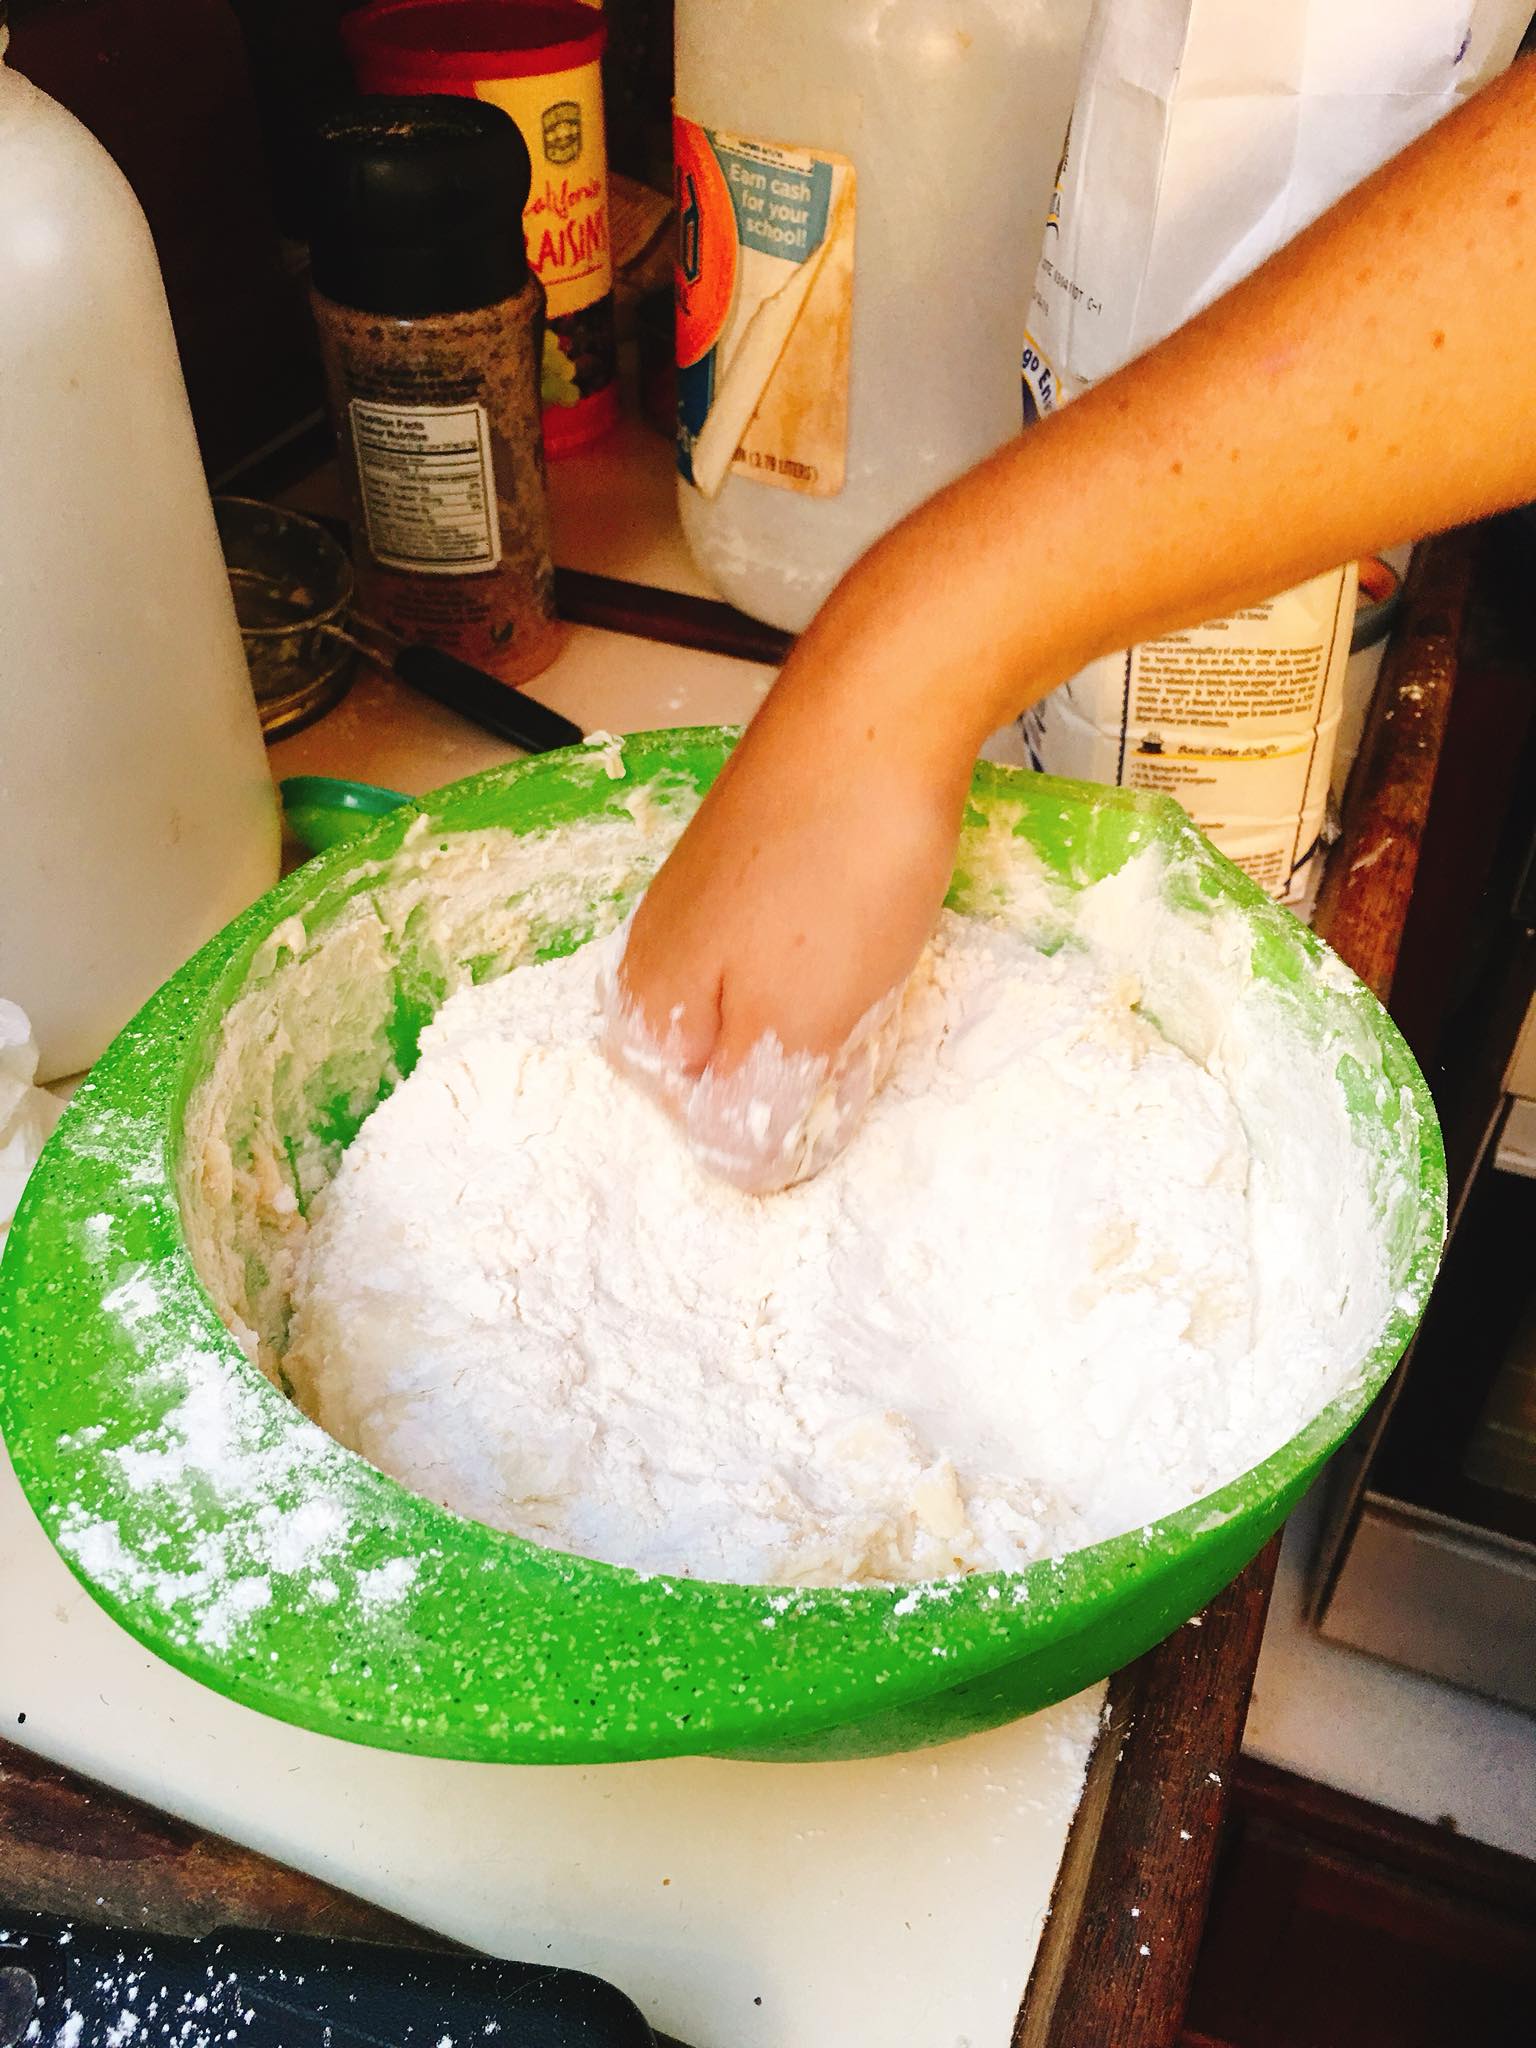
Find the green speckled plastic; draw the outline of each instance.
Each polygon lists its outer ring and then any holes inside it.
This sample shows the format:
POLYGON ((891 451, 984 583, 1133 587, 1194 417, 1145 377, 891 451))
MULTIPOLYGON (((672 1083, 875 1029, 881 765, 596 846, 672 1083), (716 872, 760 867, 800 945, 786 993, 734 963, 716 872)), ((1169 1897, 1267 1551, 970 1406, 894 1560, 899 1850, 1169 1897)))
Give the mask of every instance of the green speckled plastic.
MULTIPOLYGON (((128 1560, 144 1559, 151 1591, 122 1591, 122 1569, 102 1576, 64 1552, 102 1606, 150 1649, 242 1704, 310 1728, 384 1748, 479 1760, 581 1764, 695 1753, 807 1760, 866 1756, 943 1742, 1055 1702, 1134 1658, 1200 1609, 1262 1545, 1377 1393, 1412 1333, 1432 1281, 1443 1232, 1445 1177, 1438 1128, 1421 1076, 1389 1019, 1314 937, 1215 853, 1168 801, 981 768, 975 803, 998 808, 1068 889, 1099 879, 1151 840, 1178 857, 1170 883, 1193 918, 1235 904, 1252 927, 1255 970, 1318 1020, 1321 1044, 1333 1013, 1370 1052, 1353 1074, 1356 1119, 1383 1118, 1417 1197, 1389 1234, 1396 1306, 1351 1390, 1266 1462, 1214 1495, 1145 1529, 1012 1575, 975 1575, 913 1598, 912 1588, 792 1591, 653 1578, 532 1546, 420 1500, 326 1438, 248 1363, 201 1288, 187 1252, 175 1185, 182 1114, 260 945, 287 918, 322 924, 358 889, 357 860, 389 861, 415 814, 403 814, 302 868, 198 954, 121 1035, 76 1097, 31 1182, 0 1270, 0 1420, 25 1493, 53 1538, 82 1514, 110 1527, 128 1560), (177 1587, 196 1584, 198 1545, 223 1511, 189 1473, 175 1520, 126 1482, 118 1451, 153 1445, 176 1388, 152 1368, 171 1336, 123 1309, 143 1275, 178 1304, 176 1341, 230 1377, 290 1474, 269 1505, 287 1519, 319 1483, 348 1502, 348 1550, 332 1605, 317 1605, 298 1576, 270 1573, 270 1598, 219 1643, 198 1636, 177 1587), (361 1598, 362 1575, 401 1557, 419 1561, 408 1594, 389 1604, 361 1598)), ((434 834, 505 826, 518 833, 619 811, 628 787, 669 770, 705 787, 727 753, 728 732, 639 735, 626 743, 629 782, 617 785, 582 751, 530 760, 449 788, 427 803, 434 834)), ((427 1011, 401 987, 394 1013, 417 1031, 427 1011)))

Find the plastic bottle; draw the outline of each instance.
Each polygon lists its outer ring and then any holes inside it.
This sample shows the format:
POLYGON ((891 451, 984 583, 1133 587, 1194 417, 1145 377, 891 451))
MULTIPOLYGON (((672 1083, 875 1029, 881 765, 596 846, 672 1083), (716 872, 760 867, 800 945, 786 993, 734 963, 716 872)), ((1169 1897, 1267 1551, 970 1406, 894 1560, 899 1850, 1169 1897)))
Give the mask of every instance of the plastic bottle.
POLYGON ((0 994, 24 1007, 38 1034, 44 1080, 82 1070, 168 973, 277 877, 277 808, 152 242, 137 200, 108 155, 79 122, 3 64, 4 18, 0 18, 0 668, 0 994))
POLYGON ((676 77, 683 268, 702 190, 702 228, 717 231, 707 290, 689 315, 683 274, 679 348, 683 527, 699 569, 735 605, 786 630, 800 630, 846 566, 908 509, 1018 432, 1017 346, 1074 89, 1089 0, 677 0, 676 77), (851 212, 824 264, 851 259, 851 279, 819 279, 788 339, 764 325, 778 415, 777 437, 760 429, 712 498, 688 480, 690 365, 698 414, 704 382, 723 388, 722 365, 705 351, 712 324, 741 314, 751 204, 761 201, 764 236, 793 232, 795 212, 843 203, 837 158, 852 168, 851 212), (788 147, 788 167, 817 198, 797 201, 795 180, 720 143, 722 138, 788 147), (839 431, 837 388, 846 388, 846 430, 839 431), (804 432, 805 400, 819 415, 813 433, 804 432))

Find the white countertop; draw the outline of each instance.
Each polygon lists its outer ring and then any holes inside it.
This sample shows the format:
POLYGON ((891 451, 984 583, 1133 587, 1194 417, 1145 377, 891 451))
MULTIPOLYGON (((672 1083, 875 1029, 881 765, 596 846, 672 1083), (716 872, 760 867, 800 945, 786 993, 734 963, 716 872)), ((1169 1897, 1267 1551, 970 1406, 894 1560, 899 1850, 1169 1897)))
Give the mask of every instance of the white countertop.
MULTIPOLYGON (((627 418, 616 433, 590 450, 550 466, 550 486, 556 557, 562 566, 694 595, 712 595, 687 555, 675 513, 675 479, 668 447, 644 424, 627 418)), ((766 693, 775 672, 766 666, 577 626, 554 664, 528 690, 587 730, 625 731, 746 721, 766 693)), ((518 757, 517 751, 376 671, 361 669, 347 698, 321 721, 270 749, 274 775, 325 774, 361 779, 415 794, 518 757)), ((283 502, 304 510, 333 514, 341 509, 336 474, 327 468, 284 496, 283 502)))
MULTIPOLYGON (((1096 1729, 1102 1688, 1010 1728, 916 1756, 844 1765, 765 1766, 700 1760, 565 1770, 458 1764, 374 1752, 286 1727, 215 1696, 143 1651, 95 1606, 51 1550, 0 1454, 0 1734, 494 1954, 582 1966, 619 1982, 662 2030, 703 2048, 1007 2048, 1096 1729)), ((579 628, 535 692, 590 730, 736 721, 749 716, 772 677, 760 666, 579 628)), ((390 680, 368 674, 325 720, 271 750, 274 774, 345 774, 417 793, 507 759, 513 751, 390 680)), ((561 561, 610 575, 701 590, 675 537, 668 468, 637 425, 612 445, 554 470, 561 561)), ((301 499, 326 510, 323 480, 301 499)))

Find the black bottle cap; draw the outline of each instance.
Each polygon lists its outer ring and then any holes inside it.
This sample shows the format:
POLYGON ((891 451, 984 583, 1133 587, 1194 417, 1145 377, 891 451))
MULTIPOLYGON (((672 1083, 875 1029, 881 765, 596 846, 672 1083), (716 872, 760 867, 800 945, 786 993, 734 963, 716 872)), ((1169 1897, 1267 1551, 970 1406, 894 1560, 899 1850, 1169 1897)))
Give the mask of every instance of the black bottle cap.
POLYGON ((519 292, 529 275, 522 218, 532 179, 529 153, 512 116, 486 102, 450 94, 360 98, 326 115, 316 129, 312 177, 311 276, 317 292, 342 305, 403 319, 463 311, 497 302, 519 292))

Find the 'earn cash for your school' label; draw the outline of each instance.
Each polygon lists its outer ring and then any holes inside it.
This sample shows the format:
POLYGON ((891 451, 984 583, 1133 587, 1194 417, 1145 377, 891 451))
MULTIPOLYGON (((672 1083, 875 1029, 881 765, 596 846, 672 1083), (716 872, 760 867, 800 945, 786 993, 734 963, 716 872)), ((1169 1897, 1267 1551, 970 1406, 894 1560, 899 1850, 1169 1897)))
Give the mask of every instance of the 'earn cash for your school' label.
POLYGON ((678 242, 676 269, 679 470, 708 497, 716 496, 728 473, 812 495, 836 495, 845 477, 852 303, 855 175, 847 158, 713 131, 681 117, 674 121, 678 242))

